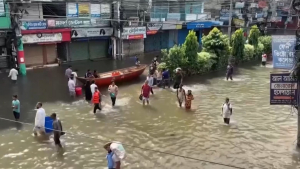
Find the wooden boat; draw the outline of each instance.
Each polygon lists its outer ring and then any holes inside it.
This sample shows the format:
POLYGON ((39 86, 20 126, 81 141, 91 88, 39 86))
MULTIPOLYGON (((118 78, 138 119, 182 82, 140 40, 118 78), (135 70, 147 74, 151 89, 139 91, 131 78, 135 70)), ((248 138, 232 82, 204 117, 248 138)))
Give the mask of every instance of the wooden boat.
POLYGON ((133 66, 128 68, 120 69, 108 72, 100 73, 99 74, 99 78, 91 78, 77 77, 78 80, 84 84, 88 80, 94 80, 96 85, 99 87, 102 86, 108 86, 112 81, 113 80, 116 82, 123 82, 135 79, 137 78, 143 73, 147 66, 147 65, 142 64, 144 65, 137 66, 133 66))

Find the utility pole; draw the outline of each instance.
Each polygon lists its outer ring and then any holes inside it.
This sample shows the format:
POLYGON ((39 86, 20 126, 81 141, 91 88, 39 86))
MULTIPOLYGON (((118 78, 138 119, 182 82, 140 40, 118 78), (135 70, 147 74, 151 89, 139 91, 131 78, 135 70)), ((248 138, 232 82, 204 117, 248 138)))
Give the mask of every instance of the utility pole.
POLYGON ((17 46, 17 52, 18 60, 19 70, 20 74, 25 76, 26 74, 26 67, 24 57, 24 53, 22 39, 21 31, 20 26, 20 18, 19 20, 21 14, 19 12, 18 7, 15 1, 13 1, 12 9, 13 13, 11 16, 12 18, 12 25, 15 32, 14 41, 14 45, 17 46))
POLYGON ((233 5, 232 7, 233 3, 233 0, 230 0, 230 5, 229 18, 229 22, 228 27, 229 25, 228 30, 229 39, 231 42, 231 29, 232 21, 232 17, 233 5))

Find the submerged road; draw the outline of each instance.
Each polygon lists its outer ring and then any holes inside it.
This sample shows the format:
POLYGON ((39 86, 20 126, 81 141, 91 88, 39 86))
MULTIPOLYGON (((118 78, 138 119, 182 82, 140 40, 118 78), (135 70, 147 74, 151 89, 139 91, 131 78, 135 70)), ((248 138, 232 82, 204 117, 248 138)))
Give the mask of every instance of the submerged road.
MULTIPOLYGON (((4 74, 0 75, 1 85, 0 91, 1 95, 0 100, 2 104, 0 105, 1 117, 13 118, 11 111, 11 94, 19 94, 21 103, 21 121, 33 122, 35 114, 34 107, 37 101, 42 101, 48 115, 55 112, 62 121, 65 130, 74 134, 67 134, 61 138, 66 148, 64 155, 56 154, 52 140, 48 142, 41 142, 31 136, 32 126, 23 125, 22 130, 16 131, 14 123, 0 121, 1 132, 0 139, 0 167, 9 168, 42 169, 40 168, 65 169, 98 168, 102 169, 106 168, 105 151, 102 147, 108 140, 115 140, 123 142, 127 151, 127 157, 123 164, 124 169, 230 169, 231 167, 202 162, 136 148, 141 147, 214 162, 241 167, 247 169, 295 169, 300 167, 299 160, 300 155, 294 144, 296 138, 297 120, 295 114, 289 106, 269 106, 269 74, 273 69, 261 67, 257 64, 240 67, 232 82, 224 80, 224 72, 211 73, 203 76, 196 76, 185 79, 183 88, 192 90, 195 98, 192 107, 192 111, 187 112, 178 107, 174 91, 167 89, 155 89, 150 101, 150 106, 143 107, 138 99, 140 88, 145 76, 132 82, 119 86, 120 92, 115 108, 110 107, 110 98, 104 98, 103 110, 95 115, 92 112, 92 107, 80 98, 73 100, 68 96, 67 81, 64 76, 65 66, 28 71, 28 76, 19 78, 18 83, 14 86, 4 74), (220 115, 221 107, 225 97, 229 97, 234 108, 231 126, 225 126, 220 115)), ((83 75, 88 68, 104 72, 114 69, 127 67, 134 64, 133 59, 123 61, 111 61, 83 62, 73 63, 73 67, 79 69, 79 74, 83 75)), ((148 57, 144 62, 148 62, 154 57, 148 57)))

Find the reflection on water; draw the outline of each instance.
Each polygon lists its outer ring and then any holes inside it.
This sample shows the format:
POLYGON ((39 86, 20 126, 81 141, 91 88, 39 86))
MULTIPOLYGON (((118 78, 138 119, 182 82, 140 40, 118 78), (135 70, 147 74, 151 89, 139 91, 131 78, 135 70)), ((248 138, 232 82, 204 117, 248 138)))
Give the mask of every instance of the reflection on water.
POLYGON ((155 93, 150 100, 150 106, 143 107, 138 99, 141 84, 126 85, 120 87, 120 94, 117 100, 116 107, 112 107, 108 97, 103 97, 103 110, 95 115, 92 112, 92 105, 82 100, 78 100, 71 103, 55 102, 43 103, 48 115, 56 111, 63 124, 63 128, 73 134, 68 133, 62 137, 62 142, 66 149, 65 153, 56 153, 53 141, 38 140, 31 136, 32 126, 24 125, 20 127, 15 127, 1 132, 0 157, 1 167, 10 168, 98 168, 102 169, 106 168, 106 153, 102 147, 108 140, 116 140, 125 143, 128 156, 122 165, 127 169, 144 169, 148 168, 163 169, 181 169, 185 168, 192 169, 230 169, 228 167, 147 151, 137 148, 142 147, 176 154, 211 161, 247 168, 263 169, 276 168, 280 169, 285 168, 290 169, 300 167, 298 163, 300 155, 294 144, 296 137, 296 116, 291 116, 291 107, 279 106, 269 106, 269 75, 270 69, 257 66, 250 69, 240 69, 238 75, 234 77, 234 81, 227 81, 222 77, 211 78, 203 82, 195 82, 185 85, 185 90, 192 90, 195 98, 192 106, 193 110, 188 112, 178 107, 174 91, 170 90, 155 89, 155 93), (234 110, 230 126, 224 126, 221 115, 221 106, 226 96, 230 97, 234 110))

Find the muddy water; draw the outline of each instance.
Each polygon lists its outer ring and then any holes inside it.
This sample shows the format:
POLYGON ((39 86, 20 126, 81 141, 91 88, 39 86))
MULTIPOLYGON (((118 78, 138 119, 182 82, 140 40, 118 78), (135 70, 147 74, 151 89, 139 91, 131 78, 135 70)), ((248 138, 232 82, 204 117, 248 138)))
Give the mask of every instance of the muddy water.
MULTIPOLYGON (((122 166, 127 169, 199 169, 229 169, 230 167, 207 163, 144 150, 136 147, 141 147, 226 164, 232 165, 244 168, 263 169, 275 168, 280 169, 286 168, 291 169, 299 167, 298 160, 300 156, 295 148, 296 130, 296 117, 289 106, 269 106, 269 76, 270 68, 262 68, 258 66, 251 66, 243 69, 239 69, 239 73, 232 82, 226 82, 221 74, 211 74, 206 76, 191 78, 186 84, 185 89, 192 89, 195 99, 192 106, 193 110, 188 112, 178 107, 174 91, 169 90, 155 89, 150 101, 150 106, 143 107, 138 99, 142 80, 138 83, 120 86, 120 92, 115 108, 111 108, 109 97, 104 97, 103 110, 94 115, 91 106, 81 99, 75 100, 71 103, 58 101, 54 102, 45 102, 44 106, 47 114, 56 112, 63 123, 64 129, 70 133, 62 137, 63 144, 66 150, 64 154, 57 154, 54 148, 53 141, 42 141, 31 136, 32 126, 24 125, 19 131, 14 127, 1 131, 0 136, 0 168, 57 169, 97 168, 106 169, 106 153, 102 147, 108 140, 116 140, 124 143, 128 155, 122 166), (231 126, 225 126, 220 115, 220 109, 225 97, 230 97, 234 109, 231 126)), ((27 112, 31 118, 36 113, 32 110, 27 112)))

